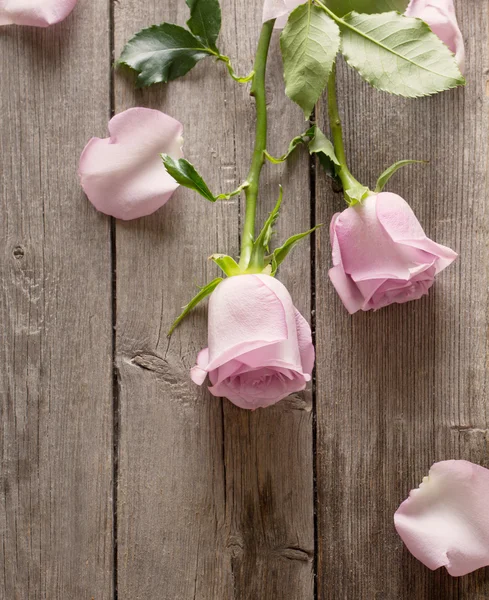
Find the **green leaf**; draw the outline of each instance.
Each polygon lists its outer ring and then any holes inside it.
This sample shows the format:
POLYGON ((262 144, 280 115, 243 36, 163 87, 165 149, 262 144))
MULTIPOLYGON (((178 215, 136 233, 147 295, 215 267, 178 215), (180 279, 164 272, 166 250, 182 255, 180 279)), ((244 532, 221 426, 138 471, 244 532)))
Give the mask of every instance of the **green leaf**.
POLYGON ((309 235, 322 225, 320 224, 305 232, 300 233, 290 237, 283 245, 278 248, 274 250, 273 254, 266 259, 271 262, 272 268, 271 276, 274 276, 278 268, 283 261, 295 245, 301 240, 309 235))
POLYGON ((219 0, 185 0, 190 9, 191 17, 186 23, 192 33, 201 40, 204 45, 216 51, 218 50, 215 44, 221 28, 221 12, 219 0))
POLYGON ((288 21, 281 35, 280 40, 284 66, 284 74, 287 96, 299 105, 304 112, 307 120, 327 83, 340 43, 340 32, 336 23, 319 8, 310 2, 297 7, 290 15, 288 21))
POLYGON ((380 193, 383 189, 391 177, 401 168, 407 165, 414 164, 425 164, 429 161, 411 160, 407 160, 402 160, 395 163, 385 170, 379 177, 376 184, 375 193, 380 193))
POLYGON ((375 88, 406 97, 417 97, 429 95, 452 88, 465 83, 453 55, 448 48, 430 29, 421 19, 408 18, 394 12, 372 15, 359 14, 354 12, 344 17, 340 22, 342 33, 342 51, 349 65, 356 69, 364 79, 375 88))
POLYGON ((165 83, 185 75, 200 60, 213 53, 210 49, 206 48, 199 39, 183 28, 174 24, 164 23, 160 25, 155 25, 140 31, 126 43, 118 62, 129 67, 139 73, 137 81, 140 86, 147 86, 161 82, 165 83))
POLYGON ((192 164, 185 159, 181 158, 176 160, 167 154, 162 154, 161 156, 165 167, 167 171, 179 184, 195 191, 211 202, 215 202, 217 198, 212 193, 200 175, 196 170, 192 164))
POLYGON ((325 5, 333 11, 337 16, 342 17, 347 14, 354 11, 358 13, 370 14, 377 13, 381 13, 391 11, 396 11, 400 13, 404 13, 409 3, 409 0, 325 0, 325 5))
POLYGON ((214 254, 209 258, 216 263, 227 276, 234 276, 243 274, 243 273, 239 266, 233 258, 227 255, 221 254, 214 254))
POLYGON ((167 335, 170 337, 175 329, 180 323, 190 312, 194 308, 204 299, 214 291, 214 290, 223 279, 224 278, 216 278, 208 284, 200 289, 196 296, 186 305, 183 308, 182 312, 173 323, 167 335))

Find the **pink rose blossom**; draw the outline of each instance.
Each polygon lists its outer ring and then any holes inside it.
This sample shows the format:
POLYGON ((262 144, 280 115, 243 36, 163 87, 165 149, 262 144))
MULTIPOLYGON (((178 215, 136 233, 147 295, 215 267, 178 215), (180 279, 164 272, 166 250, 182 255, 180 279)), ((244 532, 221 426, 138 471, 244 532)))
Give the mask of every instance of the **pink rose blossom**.
POLYGON ((209 389, 213 395, 227 398, 241 408, 254 409, 274 404, 291 394, 304 389, 311 377, 314 361, 314 352, 309 325, 294 306, 287 290, 277 279, 268 275, 255 275, 250 274, 231 277, 220 283, 211 296, 209 304, 208 331, 208 347, 199 353, 196 366, 191 369, 192 380, 201 386, 208 374, 212 385, 209 389))
POLYGON ((265 0, 263 8, 263 22, 270 21, 268 20, 276 19, 275 28, 283 28, 287 21, 289 14, 300 5, 304 3, 304 0, 265 0))
POLYGON ((77 0, 0 0, 0 25, 10 25, 10 24, 45 27, 59 22, 66 18, 71 12, 76 4, 77 0))
POLYGON ((411 553, 433 571, 444 565, 451 576, 462 576, 489 564, 489 470, 464 460, 450 460, 434 464, 418 489, 411 491, 409 498, 403 502, 395 514, 394 520, 397 531, 411 553))
POLYGON ((144 108, 131 108, 113 117, 108 126, 110 137, 105 139, 93 138, 89 141, 82 153, 79 165, 79 173, 81 184, 88 198, 97 209, 106 214, 125 220, 138 218, 152 213, 165 204, 178 187, 177 182, 167 173, 159 153, 167 153, 178 159, 182 156, 182 124, 161 111, 144 108))
POLYGON ((457 21, 453 0, 411 0, 405 13, 406 16, 419 18, 426 22, 432 30, 448 47, 455 55, 458 64, 461 71, 464 72, 465 53, 463 37, 457 21))
POLYGON ((381 193, 368 197, 361 203, 334 215, 331 224, 333 267, 329 272, 330 278, 347 310, 352 314, 360 310, 378 309, 393 303, 402 303, 418 299, 427 294, 434 281, 435 276, 453 262, 458 255, 453 251, 428 239, 409 205, 400 196, 390 193, 381 193))

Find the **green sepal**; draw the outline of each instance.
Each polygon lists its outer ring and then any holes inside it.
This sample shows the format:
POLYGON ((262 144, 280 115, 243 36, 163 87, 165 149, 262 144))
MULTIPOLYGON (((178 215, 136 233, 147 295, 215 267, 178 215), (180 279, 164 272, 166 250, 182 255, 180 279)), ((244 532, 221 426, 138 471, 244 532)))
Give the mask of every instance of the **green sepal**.
POLYGON ((215 254, 209 257, 209 259, 214 261, 224 273, 226 275, 229 277, 243 274, 243 272, 239 266, 233 258, 227 255, 221 254, 215 254))
POLYGON ((125 45, 117 64, 127 66, 138 73, 137 86, 143 87, 162 82, 164 83, 182 76, 194 67, 197 62, 209 55, 216 54, 213 50, 205 47, 199 39, 186 29, 177 25, 166 23, 143 29, 134 35, 125 45))
POLYGON ((179 184, 195 191, 211 202, 215 202, 217 199, 212 193, 203 179, 190 162, 183 158, 173 159, 169 154, 161 154, 164 165, 167 171, 179 184))
POLYGON ((349 206, 353 206, 361 202, 370 195, 373 194, 368 187, 364 186, 358 182, 356 182, 347 189, 344 189, 344 195, 345 199, 349 206))
POLYGON ((430 161, 414 160, 406 159, 408 160, 402 160, 395 163, 385 170, 379 177, 376 184, 375 193, 380 193, 383 189, 391 177, 401 168, 408 165, 413 164, 426 164, 430 161))
POLYGON ((392 11, 396 11, 402 14, 404 13, 409 3, 409 0, 325 0, 325 5, 333 11, 337 16, 342 17, 351 12, 356 11, 354 12, 365 14, 380 13, 392 11))
POLYGON ((305 232, 294 235, 287 239, 282 246, 274 250, 272 254, 264 259, 272 266, 271 275, 275 276, 277 269, 289 253, 298 242, 312 233, 317 229, 323 225, 319 224, 305 232))
POLYGON ((173 323, 167 335, 170 337, 175 329, 181 322, 190 312, 194 308, 204 299, 209 295, 210 295, 223 279, 224 278, 216 278, 205 286, 201 288, 197 294, 188 304, 184 306, 182 312, 173 323))
POLYGON ((190 10, 191 16, 187 21, 187 25, 190 30, 205 46, 217 51, 215 43, 218 37, 221 27, 221 10, 219 0, 185 0, 190 10))
POLYGON ((258 273, 262 271, 265 265, 264 256, 269 250, 270 241, 273 234, 273 228, 278 218, 283 196, 283 190, 281 185, 280 188, 279 197, 274 208, 267 218, 261 231, 254 243, 248 268, 254 271, 258 268, 258 273))
POLYGON ((284 75, 287 96, 301 107, 307 120, 310 116, 326 85, 340 46, 340 31, 338 25, 316 5, 309 0, 292 11, 280 37, 280 42, 284 68, 284 75))

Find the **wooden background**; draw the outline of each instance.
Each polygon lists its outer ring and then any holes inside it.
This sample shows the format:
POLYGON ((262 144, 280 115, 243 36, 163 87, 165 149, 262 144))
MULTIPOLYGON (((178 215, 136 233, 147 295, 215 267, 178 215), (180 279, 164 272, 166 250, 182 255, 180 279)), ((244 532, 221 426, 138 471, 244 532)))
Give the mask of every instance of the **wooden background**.
MULTIPOLYGON (((347 315, 327 278, 330 256, 327 227, 296 249, 279 273, 299 308, 315 327, 317 365, 314 389, 288 399, 272 408, 249 414, 191 384, 188 371, 206 340, 205 308, 198 308, 168 342, 164 333, 178 310, 216 270, 206 259, 212 252, 238 253, 240 201, 210 205, 183 188, 158 213, 135 222, 114 222, 93 210, 79 187, 76 174, 79 155, 90 136, 106 137, 109 116, 135 105, 159 108, 184 122, 186 156, 200 168, 212 189, 230 191, 247 173, 252 144, 253 104, 245 87, 231 81, 222 64, 203 61, 183 80, 145 91, 134 91, 131 79, 110 69, 126 40, 141 27, 164 20, 183 23, 188 15, 184 0, 81 0, 65 22, 44 30, 15 27, 0 28, 1 319, 0 412, 0 600, 398 600, 489 599, 489 568, 460 579, 426 569, 405 550, 393 527, 393 512, 436 460, 462 457, 489 467, 488 352, 489 312, 488 47, 488 0, 457 1, 457 9, 468 52, 468 87, 414 102, 373 91, 341 63, 339 70, 340 100, 352 170, 370 185, 386 166, 401 158, 431 159, 430 166, 406 168, 389 186, 407 197, 431 238, 458 250, 461 258, 440 277, 428 299, 367 314, 347 315)), ((286 167, 266 165, 260 208, 261 218, 271 209, 281 181, 286 192, 280 227, 281 238, 329 219, 344 204, 304 151, 298 150, 286 167)), ((259 31, 262 0, 223 0, 222 51, 231 55, 239 73, 249 72, 259 31)), ((284 97, 277 35, 268 72, 271 153, 283 153, 290 138, 305 129, 300 111, 284 97)), ((317 120, 327 130, 324 101, 317 108, 317 120)))

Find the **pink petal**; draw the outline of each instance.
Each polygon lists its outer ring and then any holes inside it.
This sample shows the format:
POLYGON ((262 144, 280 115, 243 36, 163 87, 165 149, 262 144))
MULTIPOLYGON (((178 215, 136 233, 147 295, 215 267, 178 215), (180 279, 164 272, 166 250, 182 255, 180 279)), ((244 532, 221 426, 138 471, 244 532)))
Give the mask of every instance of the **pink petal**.
POLYGON ((295 309, 295 315, 297 331, 297 336, 298 340, 303 372, 310 377, 314 366, 315 356, 315 352, 312 340, 312 335, 310 325, 297 309, 295 309))
MULTIPOLYGON (((255 350, 263 351, 265 346, 287 340, 288 334, 287 312, 282 299, 277 294, 281 287, 288 293, 284 286, 273 277, 258 275, 241 275, 226 279, 215 289, 209 301, 208 334, 210 357, 208 370, 214 369, 229 361, 255 350)), ((292 304, 290 296, 284 300, 292 304)))
POLYGON ((364 298, 350 276, 346 274, 342 266, 338 265, 329 270, 329 277, 346 309, 351 315, 361 309, 364 303, 364 298))
POLYGON ((370 196, 361 203, 345 210, 337 217, 334 227, 341 253, 342 262, 345 273, 351 276, 354 281, 389 278, 402 279, 410 279, 409 266, 416 264, 407 256, 402 247, 392 243, 391 239, 382 226, 377 217, 376 206, 377 196, 370 196))
POLYGON ((13 24, 42 27, 46 27, 61 21, 67 17, 71 12, 76 4, 77 0, 0 0, 0 26, 13 24))
POLYGON ((192 381, 198 385, 202 385, 207 377, 207 367, 209 360, 209 353, 208 348, 204 348, 206 349, 201 350, 197 356, 197 364, 193 367, 192 367, 190 372, 192 381))
POLYGON ((151 214, 166 203, 178 186, 175 180, 167 173, 159 153, 168 153, 177 158, 182 156, 181 147, 182 125, 171 117, 159 111, 145 108, 133 108, 120 113, 111 119, 108 126, 110 137, 105 139, 93 138, 89 141, 80 158, 79 173, 81 184, 90 201, 102 212, 121 219, 132 219, 151 214))
POLYGON ((406 16, 420 18, 426 22, 432 30, 448 47, 454 54, 460 69, 463 73, 465 65, 465 51, 463 37, 457 21, 453 0, 411 0, 410 4, 405 12, 406 16))
POLYGON ((394 520, 397 531, 412 554, 432 570, 445 566, 452 576, 464 575, 489 564, 489 470, 469 462, 461 460, 451 460, 434 464, 418 489, 411 491, 409 498, 401 504, 395 515, 394 520))
MULTIPOLYGON (((451 264, 457 257, 457 253, 450 249, 433 241, 427 237, 419 222, 411 208, 400 196, 390 193, 380 193, 377 197, 377 215, 379 220, 386 232, 394 242, 423 251, 437 258, 436 265, 436 272, 437 274, 451 264)), ((429 257, 424 259, 429 262, 429 257)))

